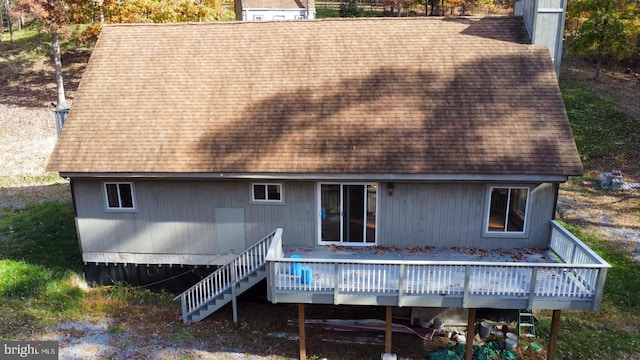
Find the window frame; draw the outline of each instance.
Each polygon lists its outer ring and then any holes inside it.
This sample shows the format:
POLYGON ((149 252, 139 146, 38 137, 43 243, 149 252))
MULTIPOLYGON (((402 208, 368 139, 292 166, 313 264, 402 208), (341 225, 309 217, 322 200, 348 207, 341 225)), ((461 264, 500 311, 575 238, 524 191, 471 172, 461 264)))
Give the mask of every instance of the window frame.
MULTIPOLYGON (((486 192, 486 201, 482 235, 484 237, 489 237, 524 238, 528 236, 529 226, 531 195, 532 190, 530 186, 522 185, 488 185, 486 192), (493 189, 507 189, 510 198, 512 190, 517 189, 526 190, 526 201, 523 219, 523 231, 510 231, 506 228, 500 231, 489 229, 489 223, 491 216, 491 197, 493 189)), ((509 209, 506 208, 506 216, 505 223, 508 223, 509 209)), ((507 207, 509 206, 509 201, 507 201, 507 207)))
POLYGON ((135 187, 133 182, 103 182, 103 190, 105 205, 105 211, 110 212, 137 212, 137 203, 135 193, 135 187), (123 200, 121 194, 121 185, 128 185, 130 189, 131 197, 131 201, 132 207, 123 207, 123 200), (108 185, 116 185, 119 207, 114 207, 110 206, 109 201, 109 194, 108 185))
POLYGON ((250 204, 259 204, 282 205, 285 203, 284 194, 284 184, 280 182, 252 182, 250 185, 250 204), (280 199, 269 199, 269 194, 268 187, 271 186, 278 186, 279 188, 280 199), (256 199, 255 186, 264 186, 265 199, 256 199))

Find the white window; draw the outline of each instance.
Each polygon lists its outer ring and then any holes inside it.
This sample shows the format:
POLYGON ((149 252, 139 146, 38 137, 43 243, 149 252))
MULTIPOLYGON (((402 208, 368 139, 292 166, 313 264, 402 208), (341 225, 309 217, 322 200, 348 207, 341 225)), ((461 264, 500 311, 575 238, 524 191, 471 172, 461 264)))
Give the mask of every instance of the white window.
POLYGON ((283 187, 281 183, 253 183, 251 189, 252 202, 259 203, 283 203, 283 187))
POLYGON ((135 211, 134 188, 132 183, 119 182, 117 183, 104 183, 104 187, 106 207, 107 210, 120 210, 135 211))
POLYGON ((261 15, 253 15, 253 20, 256 21, 261 21, 263 20, 263 16, 261 15))
POLYGON ((504 235, 525 234, 526 229, 529 188, 525 187, 490 187, 488 197, 488 206, 486 220, 485 235, 490 236, 504 234, 504 235))
POLYGON ((297 20, 305 19, 305 16, 301 15, 296 15, 295 18, 297 20))

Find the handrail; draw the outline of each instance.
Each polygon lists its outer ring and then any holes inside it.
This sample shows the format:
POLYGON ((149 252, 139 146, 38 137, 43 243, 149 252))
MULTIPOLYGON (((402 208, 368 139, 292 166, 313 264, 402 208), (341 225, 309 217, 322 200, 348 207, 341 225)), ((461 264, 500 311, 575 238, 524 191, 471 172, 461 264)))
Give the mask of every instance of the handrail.
POLYGON ((282 233, 282 229, 277 229, 244 251, 233 259, 174 298, 173 300, 181 299, 183 319, 187 323, 188 316, 213 299, 217 296, 231 288, 235 288, 236 284, 247 277, 256 270, 266 264, 266 255, 271 242, 275 237, 280 237, 282 233))
POLYGON ((566 254, 562 254, 562 250, 557 247, 559 247, 557 234, 559 233, 575 247, 575 250, 579 250, 583 256, 582 259, 586 256, 592 260, 596 264, 603 265, 610 269, 611 265, 591 249, 573 234, 559 223, 555 220, 551 220, 552 232, 549 246, 561 259, 567 263, 574 263, 576 254, 570 258, 566 254))
POLYGON ((463 266, 469 265, 476 266, 497 266, 520 267, 556 267, 560 266, 564 268, 606 268, 611 267, 608 263, 600 264, 571 264, 555 262, 541 263, 504 262, 472 261, 450 261, 444 260, 440 261, 434 260, 384 260, 362 259, 336 259, 314 258, 283 258, 268 257, 267 261, 276 261, 280 263, 325 263, 348 264, 365 264, 388 265, 440 265, 463 266))

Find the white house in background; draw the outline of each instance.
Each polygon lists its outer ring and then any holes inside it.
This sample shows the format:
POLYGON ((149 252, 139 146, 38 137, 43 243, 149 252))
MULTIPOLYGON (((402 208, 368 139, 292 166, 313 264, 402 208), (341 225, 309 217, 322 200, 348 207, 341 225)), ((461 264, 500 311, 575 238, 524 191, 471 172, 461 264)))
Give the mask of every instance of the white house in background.
POLYGON ((237 20, 248 21, 268 21, 289 20, 316 19, 315 0, 240 0, 235 3, 239 11, 236 12, 237 20))

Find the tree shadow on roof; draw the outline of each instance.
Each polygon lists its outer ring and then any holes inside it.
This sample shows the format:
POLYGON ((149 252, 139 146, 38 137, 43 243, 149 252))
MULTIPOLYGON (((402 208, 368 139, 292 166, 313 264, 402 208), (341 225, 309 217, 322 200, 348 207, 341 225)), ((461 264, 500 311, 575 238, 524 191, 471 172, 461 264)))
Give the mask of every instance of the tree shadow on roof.
POLYGON ((296 90, 276 93, 266 99, 248 105, 240 116, 201 138, 199 149, 210 154, 219 172, 395 174, 451 174, 562 175, 576 174, 582 171, 553 71, 547 62, 539 60, 545 53, 478 59, 468 62, 456 62, 454 71, 448 75, 429 70, 399 69, 381 67, 361 77, 351 77, 334 81, 328 80, 313 88, 302 86, 296 90))
POLYGON ((489 39, 522 44, 531 44, 531 40, 521 17, 515 16, 511 17, 486 17, 478 18, 456 17, 449 17, 442 20, 447 21, 466 24, 468 27, 460 33, 489 39))

